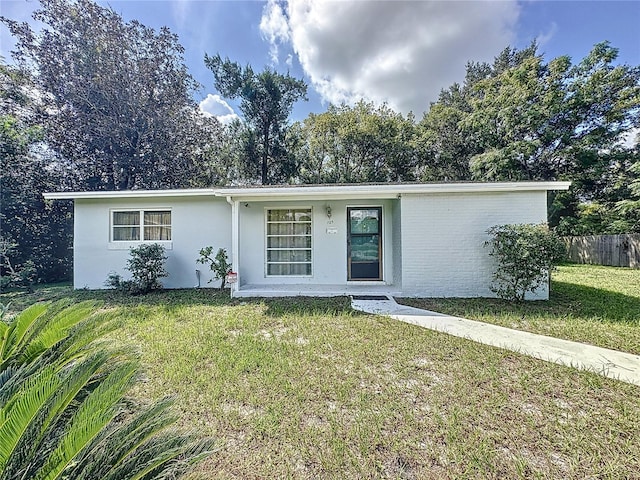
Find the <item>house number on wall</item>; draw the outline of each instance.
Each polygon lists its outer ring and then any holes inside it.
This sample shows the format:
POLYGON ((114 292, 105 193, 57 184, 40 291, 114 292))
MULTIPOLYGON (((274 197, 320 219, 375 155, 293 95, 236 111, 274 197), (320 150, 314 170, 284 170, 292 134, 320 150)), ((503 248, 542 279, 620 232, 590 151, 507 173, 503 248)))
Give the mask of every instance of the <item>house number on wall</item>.
POLYGON ((338 229, 336 228, 327 228, 326 231, 327 234, 336 234, 338 233, 338 229))

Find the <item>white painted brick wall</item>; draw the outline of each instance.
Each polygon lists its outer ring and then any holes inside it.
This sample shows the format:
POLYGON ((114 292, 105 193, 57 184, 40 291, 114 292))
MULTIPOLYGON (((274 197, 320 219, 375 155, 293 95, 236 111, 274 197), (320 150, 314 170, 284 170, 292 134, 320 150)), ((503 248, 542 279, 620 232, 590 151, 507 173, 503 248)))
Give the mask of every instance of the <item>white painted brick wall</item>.
MULTIPOLYGON (((488 256, 489 250, 483 244, 488 238, 487 229, 495 225, 513 223, 540 223, 546 221, 546 191, 532 192, 488 193, 428 195, 403 195, 401 199, 402 234, 402 290, 404 295, 427 297, 485 297, 494 296, 489 288, 494 267, 493 259, 488 256)), ((540 289, 534 298, 548 298, 548 289, 540 289)))
POLYGON ((392 202, 392 235, 393 243, 392 247, 393 265, 393 283, 397 288, 401 289, 402 285, 402 233, 401 200, 397 199, 392 202))

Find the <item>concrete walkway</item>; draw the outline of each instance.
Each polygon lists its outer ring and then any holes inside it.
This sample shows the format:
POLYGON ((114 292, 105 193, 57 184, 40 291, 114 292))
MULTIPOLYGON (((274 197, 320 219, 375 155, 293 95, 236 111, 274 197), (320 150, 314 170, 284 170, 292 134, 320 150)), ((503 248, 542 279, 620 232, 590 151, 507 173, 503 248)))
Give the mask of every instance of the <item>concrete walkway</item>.
POLYGON ((356 299, 352 299, 352 308, 368 313, 384 315, 401 321, 464 338, 481 343, 498 347, 524 354, 543 360, 587 370, 612 378, 640 386, 640 356, 589 345, 531 333, 476 321, 445 315, 421 309, 398 304, 391 298, 384 300, 356 299))

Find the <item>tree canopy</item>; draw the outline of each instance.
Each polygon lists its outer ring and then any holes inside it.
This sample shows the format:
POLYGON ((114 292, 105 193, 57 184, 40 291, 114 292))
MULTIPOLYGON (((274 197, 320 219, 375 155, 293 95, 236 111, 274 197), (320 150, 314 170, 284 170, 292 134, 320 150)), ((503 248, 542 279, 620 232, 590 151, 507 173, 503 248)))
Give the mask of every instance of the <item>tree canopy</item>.
POLYGON ((0 65, 0 117, 1 181, 0 238, 3 253, 0 273, 23 268, 29 260, 37 271, 36 276, 47 281, 69 277, 71 262, 71 202, 46 203, 42 197, 44 191, 69 190, 105 190, 207 186, 221 181, 217 162, 223 139, 222 127, 216 119, 203 116, 191 96, 197 84, 189 74, 183 60, 183 47, 166 27, 157 32, 135 21, 126 23, 119 15, 88 0, 43 0, 34 17, 43 26, 37 33, 27 24, 0 17, 16 38, 15 66, 0 65))
POLYGON ((412 117, 405 118, 402 114, 395 112, 385 105, 376 108, 372 103, 362 101, 351 107, 346 105, 338 106, 330 106, 327 112, 319 114, 311 114, 302 122, 296 124, 295 130, 298 140, 298 151, 299 179, 306 183, 324 183, 397 182, 414 180, 416 175, 417 154, 414 142, 415 129, 412 117))
POLYGON ((244 117, 248 131, 244 134, 245 158, 250 168, 258 166, 259 178, 262 184, 285 182, 295 175, 295 170, 292 166, 286 149, 286 136, 288 128, 288 118, 295 102, 302 99, 306 100, 307 85, 304 81, 294 78, 288 74, 284 75, 268 68, 259 73, 254 72, 251 66, 242 67, 237 63, 217 54, 212 57, 205 55, 205 64, 213 72, 215 88, 226 98, 241 100, 240 109, 244 117))
POLYGON ((71 221, 72 207, 69 202, 46 203, 41 192, 58 190, 68 184, 66 166, 55 158, 45 144, 43 131, 38 121, 41 105, 33 98, 34 86, 29 77, 14 68, 0 63, 0 272, 10 274, 2 279, 14 283, 28 283, 39 280, 50 281, 68 277, 72 268, 70 256, 72 228, 71 221))
POLYGON ((175 35, 164 27, 157 32, 135 21, 126 22, 113 10, 101 7, 90 0, 43 0, 33 17, 44 25, 38 34, 27 24, 3 19, 17 40, 16 58, 22 67, 31 74, 37 86, 50 104, 42 118, 48 146, 72 166, 77 178, 77 188, 100 189, 168 188, 189 186, 192 178, 197 178, 202 161, 202 146, 215 141, 217 120, 200 115, 191 94, 198 85, 187 71, 183 58, 183 49, 175 35))
POLYGON ((630 210, 632 203, 619 203, 630 196, 628 185, 638 174, 629 168, 636 158, 632 151, 621 146, 622 136, 640 126, 640 66, 615 65, 618 51, 605 42, 596 45, 585 58, 574 64, 568 56, 562 56, 545 62, 534 44, 523 50, 507 48, 495 60, 493 65, 468 63, 465 85, 454 84, 442 93, 418 126, 423 150, 426 154, 423 180, 572 180, 571 192, 558 195, 553 201, 550 220, 553 225, 561 224, 564 233, 605 233, 628 229, 638 231, 637 221, 625 222, 621 214, 639 218, 639 213, 630 210), (581 213, 591 212, 587 224, 580 225, 581 213))

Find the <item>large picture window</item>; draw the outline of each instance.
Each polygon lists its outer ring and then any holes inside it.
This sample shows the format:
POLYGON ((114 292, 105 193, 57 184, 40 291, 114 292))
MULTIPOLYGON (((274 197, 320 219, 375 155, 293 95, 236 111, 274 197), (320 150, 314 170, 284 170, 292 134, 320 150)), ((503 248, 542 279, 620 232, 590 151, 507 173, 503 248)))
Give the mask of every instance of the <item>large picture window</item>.
POLYGON ((171 211, 167 210, 128 210, 124 211, 112 211, 112 241, 116 242, 121 241, 171 241, 171 211))
POLYGON ((310 208, 292 208, 290 209, 267 209, 266 214, 266 270, 267 276, 312 276, 312 213, 310 208))

